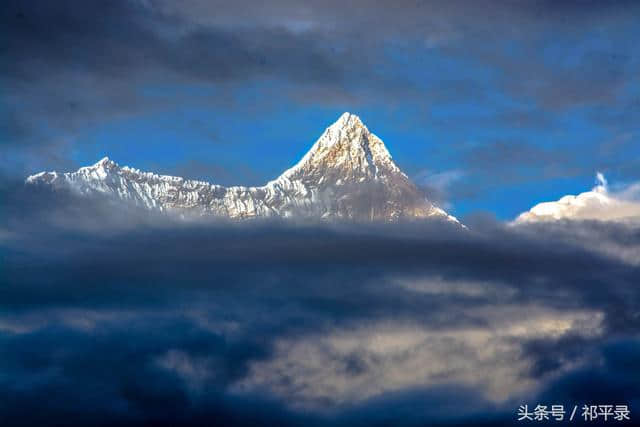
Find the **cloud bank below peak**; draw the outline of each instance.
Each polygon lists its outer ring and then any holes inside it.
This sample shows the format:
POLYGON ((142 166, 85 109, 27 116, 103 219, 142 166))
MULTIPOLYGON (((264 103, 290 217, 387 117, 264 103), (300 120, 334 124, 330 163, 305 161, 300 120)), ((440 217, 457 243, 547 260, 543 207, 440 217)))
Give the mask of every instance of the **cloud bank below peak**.
POLYGON ((425 425, 512 425, 519 402, 622 401, 635 408, 640 400, 638 327, 640 229, 621 223, 539 223, 533 232, 499 223, 471 224, 468 231, 422 223, 358 225, 321 224, 312 226, 280 222, 225 223, 221 222, 178 223, 143 211, 116 211, 102 198, 83 198, 71 192, 25 191, 22 182, 0 188, 0 199, 8 202, 0 213, 6 232, 0 231, 0 361, 0 425, 44 425, 57 418, 72 426, 210 425, 212 421, 224 425, 338 426, 425 425), (461 398, 471 403, 460 408, 461 398))

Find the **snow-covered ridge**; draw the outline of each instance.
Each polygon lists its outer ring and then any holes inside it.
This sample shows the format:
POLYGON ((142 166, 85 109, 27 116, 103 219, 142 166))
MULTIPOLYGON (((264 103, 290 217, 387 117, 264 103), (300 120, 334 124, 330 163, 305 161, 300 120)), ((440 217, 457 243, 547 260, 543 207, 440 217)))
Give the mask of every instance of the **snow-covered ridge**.
POLYGON ((119 165, 106 157, 94 164, 69 173, 43 172, 27 177, 26 182, 32 185, 40 184, 68 188, 80 194, 101 194, 159 211, 198 215, 211 215, 232 218, 269 217, 296 217, 388 221, 410 218, 440 218, 458 223, 456 219, 428 201, 417 188, 397 166, 380 138, 370 132, 357 115, 344 113, 335 123, 327 128, 305 156, 294 166, 275 179, 260 187, 225 187, 207 182, 157 174, 119 165))

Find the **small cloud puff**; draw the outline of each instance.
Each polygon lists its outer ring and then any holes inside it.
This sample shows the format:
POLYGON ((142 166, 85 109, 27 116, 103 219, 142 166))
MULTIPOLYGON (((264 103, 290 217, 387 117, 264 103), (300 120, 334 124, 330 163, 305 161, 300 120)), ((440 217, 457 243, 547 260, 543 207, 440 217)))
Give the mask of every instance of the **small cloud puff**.
POLYGON ((606 178, 601 172, 597 172, 596 177, 597 185, 590 191, 576 195, 566 195, 556 201, 539 203, 528 211, 521 214, 514 220, 513 224, 566 220, 628 221, 640 221, 640 183, 629 185, 617 191, 610 191, 606 178))

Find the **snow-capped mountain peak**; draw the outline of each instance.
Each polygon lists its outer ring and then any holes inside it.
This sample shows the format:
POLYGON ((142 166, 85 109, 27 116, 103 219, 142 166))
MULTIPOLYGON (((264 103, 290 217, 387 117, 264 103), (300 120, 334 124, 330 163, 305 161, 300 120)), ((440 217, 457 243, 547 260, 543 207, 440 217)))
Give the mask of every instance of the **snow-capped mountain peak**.
POLYGON ((109 168, 117 166, 117 164, 108 157, 106 156, 100 160, 90 167, 98 168, 100 167, 105 168, 109 168))
POLYGON ((339 174, 342 182, 351 181, 362 182, 366 180, 379 178, 379 174, 385 172, 401 172, 395 164, 384 144, 378 137, 370 132, 357 115, 345 112, 335 123, 328 127, 304 157, 293 167, 283 173, 282 177, 293 178, 291 177, 322 178, 327 179, 326 174, 339 174))
POLYGON ((82 171, 86 173, 92 173, 96 174, 100 176, 105 175, 109 172, 119 168, 119 165, 107 157, 103 157, 103 158, 94 164, 90 166, 83 167, 79 169, 79 172, 82 171))
POLYGON ((281 216, 286 217, 331 218, 390 221, 406 218, 441 218, 457 223, 456 219, 428 201, 420 191, 396 165, 381 139, 371 133, 358 116, 347 112, 326 129, 303 158, 294 166, 275 179, 260 187, 225 187, 205 182, 151 173, 128 167, 121 167, 107 156, 94 164, 69 173, 43 172, 26 178, 27 183, 65 187, 82 194, 103 194, 155 210, 236 218, 281 216))

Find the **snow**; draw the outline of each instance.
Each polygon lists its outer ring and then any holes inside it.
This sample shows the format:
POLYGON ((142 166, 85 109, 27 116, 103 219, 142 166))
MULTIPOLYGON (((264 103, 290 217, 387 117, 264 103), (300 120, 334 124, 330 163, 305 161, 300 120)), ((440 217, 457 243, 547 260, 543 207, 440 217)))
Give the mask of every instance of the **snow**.
MULTIPOLYGON (((75 172, 60 174, 60 183, 82 194, 99 193, 130 201, 150 209, 179 212, 183 217, 186 212, 235 218, 279 216, 293 217, 340 218, 389 221, 404 218, 440 218, 457 222, 455 218, 425 199, 418 189, 395 164, 382 140, 369 131, 357 115, 345 112, 336 122, 327 128, 300 161, 277 178, 260 187, 224 187, 206 182, 146 172, 126 166, 122 167, 107 157, 90 166, 80 168, 75 172)), ((26 183, 51 183, 54 173, 42 172, 27 178, 26 183)))

